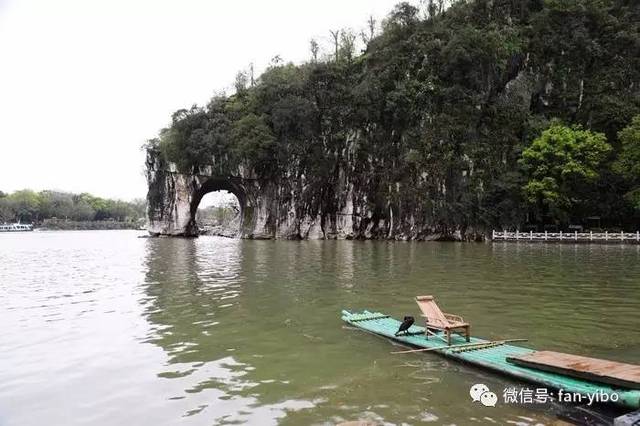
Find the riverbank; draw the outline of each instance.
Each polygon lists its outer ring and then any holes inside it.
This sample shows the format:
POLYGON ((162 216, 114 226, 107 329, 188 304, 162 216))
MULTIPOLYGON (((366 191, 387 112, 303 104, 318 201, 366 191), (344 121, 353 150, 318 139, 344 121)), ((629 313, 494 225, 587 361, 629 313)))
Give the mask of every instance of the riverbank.
POLYGON ((136 230, 140 228, 140 225, 136 222, 103 221, 47 221, 36 227, 37 229, 50 231, 51 230, 136 230))

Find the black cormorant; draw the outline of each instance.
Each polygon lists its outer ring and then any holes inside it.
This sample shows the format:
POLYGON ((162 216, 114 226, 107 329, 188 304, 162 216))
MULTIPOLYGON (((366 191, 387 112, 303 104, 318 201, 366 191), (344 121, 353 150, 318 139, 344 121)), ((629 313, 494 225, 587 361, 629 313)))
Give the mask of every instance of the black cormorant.
POLYGON ((411 316, 405 316, 398 330, 395 334, 395 336, 398 336, 401 332, 405 331, 405 334, 408 334, 408 330, 414 322, 414 318, 411 316))

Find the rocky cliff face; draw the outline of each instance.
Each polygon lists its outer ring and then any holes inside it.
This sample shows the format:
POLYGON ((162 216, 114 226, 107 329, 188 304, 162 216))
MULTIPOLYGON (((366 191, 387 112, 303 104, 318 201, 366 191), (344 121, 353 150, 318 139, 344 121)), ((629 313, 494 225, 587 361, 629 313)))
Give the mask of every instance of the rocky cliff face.
MULTIPOLYGON (((219 176, 212 172, 216 166, 200 168, 197 173, 189 174, 179 173, 173 164, 165 162, 155 150, 147 150, 146 174, 149 187, 148 198, 149 233, 155 236, 198 236, 196 213, 200 201, 206 193, 221 190, 229 191, 238 198, 240 206, 240 237, 251 239, 339 239, 450 240, 475 240, 484 238, 481 230, 471 229, 459 226, 453 227, 424 221, 425 212, 412 206, 411 200, 406 198, 397 203, 387 202, 382 206, 372 204, 367 186, 369 182, 353 178, 349 173, 342 171, 338 173, 332 197, 319 200, 320 194, 312 195, 313 187, 305 184, 304 179, 271 180, 259 179, 239 167, 233 175, 219 176)), ((402 189, 399 185, 396 189, 399 195, 402 189)))
MULTIPOLYGON (((149 142, 147 167, 150 231, 157 235, 197 235, 195 215, 200 198, 209 191, 229 190, 238 197, 242 211, 240 234, 243 238, 326 239, 480 240, 492 229, 514 229, 534 220, 545 220, 545 209, 531 204, 521 191, 528 178, 519 161, 522 152, 556 120, 606 134, 614 146, 619 131, 640 111, 638 4, 626 1, 599 2, 587 0, 561 2, 495 0, 454 2, 453 7, 422 20, 416 8, 401 2, 386 19, 382 31, 368 43, 363 55, 356 55, 351 46, 342 46, 329 61, 312 61, 301 65, 274 63, 250 86, 238 80, 234 94, 213 97, 206 106, 175 111, 170 126, 149 142)), ((623 183, 613 190, 605 177, 579 198, 585 201, 570 216, 625 216, 623 183)))

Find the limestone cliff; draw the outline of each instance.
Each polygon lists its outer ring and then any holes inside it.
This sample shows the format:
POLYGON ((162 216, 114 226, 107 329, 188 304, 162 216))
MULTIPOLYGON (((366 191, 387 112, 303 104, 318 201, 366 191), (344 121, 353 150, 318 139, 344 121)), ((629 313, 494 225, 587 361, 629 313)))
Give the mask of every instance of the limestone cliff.
POLYGON ((492 230, 555 223, 577 223, 582 217, 601 216, 619 224, 632 215, 625 197, 630 187, 604 164, 598 180, 588 185, 572 185, 570 208, 554 209, 524 196, 523 188, 529 177, 521 164, 521 154, 556 120, 604 134, 615 149, 621 145, 616 136, 640 110, 640 3, 620 0, 541 1, 477 0, 456 2, 446 11, 429 10, 426 16, 408 3, 399 3, 359 55, 347 35, 326 60, 318 57, 299 65, 274 61, 255 82, 240 74, 233 94, 216 96, 205 106, 175 111, 170 126, 149 142, 147 162, 149 230, 156 235, 197 235, 195 212, 204 193, 224 189, 237 195, 241 209, 240 235, 245 238, 323 239, 480 240, 492 230))
POLYGON ((240 207, 240 237, 252 239, 381 239, 414 240, 453 239, 459 240, 480 239, 484 237, 477 230, 460 227, 449 227, 417 219, 425 216, 423 211, 411 208, 411 199, 395 205, 387 202, 381 214, 370 204, 366 180, 357 183, 345 172, 338 173, 332 197, 321 203, 317 202, 317 197, 307 193, 313 189, 305 185, 304 180, 284 180, 273 181, 256 178, 239 167, 236 174, 222 176, 212 173, 213 167, 202 167, 194 174, 179 173, 174 164, 165 162, 156 150, 147 150, 146 174, 149 187, 148 200, 149 232, 155 236, 198 236, 198 228, 195 218, 198 205, 205 194, 212 191, 225 190, 231 192, 238 198, 240 207))

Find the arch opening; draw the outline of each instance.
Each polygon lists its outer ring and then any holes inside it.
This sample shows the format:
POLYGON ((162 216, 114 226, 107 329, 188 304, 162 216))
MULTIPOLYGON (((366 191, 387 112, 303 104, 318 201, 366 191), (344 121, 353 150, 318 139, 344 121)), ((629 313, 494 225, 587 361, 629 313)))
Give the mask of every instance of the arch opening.
POLYGON ((243 216, 246 198, 241 186, 227 180, 211 179, 204 183, 195 195, 191 206, 192 224, 198 235, 210 235, 234 238, 240 237, 243 223, 243 216))

